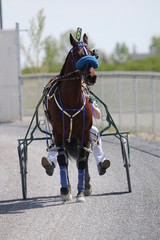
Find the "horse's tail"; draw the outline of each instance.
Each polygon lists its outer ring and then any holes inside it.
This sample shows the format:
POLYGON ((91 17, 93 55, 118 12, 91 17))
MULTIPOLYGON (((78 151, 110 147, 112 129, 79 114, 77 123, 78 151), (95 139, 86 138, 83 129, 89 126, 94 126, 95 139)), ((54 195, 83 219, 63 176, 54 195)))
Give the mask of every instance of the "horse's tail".
POLYGON ((66 145, 67 152, 70 158, 77 159, 79 154, 78 144, 78 140, 76 138, 72 138, 70 143, 67 142, 66 145))

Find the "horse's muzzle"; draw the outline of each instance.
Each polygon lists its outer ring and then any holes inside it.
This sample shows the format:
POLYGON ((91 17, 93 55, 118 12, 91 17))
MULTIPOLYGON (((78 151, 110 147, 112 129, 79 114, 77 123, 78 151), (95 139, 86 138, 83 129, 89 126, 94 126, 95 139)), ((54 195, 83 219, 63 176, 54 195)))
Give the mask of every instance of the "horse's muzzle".
POLYGON ((97 76, 98 75, 93 75, 93 77, 90 73, 87 77, 86 81, 87 85, 91 85, 90 86, 95 84, 97 76))

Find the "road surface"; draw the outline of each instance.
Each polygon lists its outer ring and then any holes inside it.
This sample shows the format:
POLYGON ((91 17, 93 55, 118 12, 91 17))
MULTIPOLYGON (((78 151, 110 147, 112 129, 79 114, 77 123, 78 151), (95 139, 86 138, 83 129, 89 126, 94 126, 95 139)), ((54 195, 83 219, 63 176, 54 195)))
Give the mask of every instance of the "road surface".
POLYGON ((20 176, 19 161, 17 151, 17 138, 24 138, 28 125, 25 123, 17 123, 0 123, 0 239, 5 240, 52 240, 50 239, 60 240, 64 239, 79 240, 160 240, 160 234, 160 146, 159 142, 142 140, 132 137, 130 138, 131 154, 131 165, 130 172, 132 187, 132 193, 128 193, 127 183, 125 170, 123 166, 120 144, 113 138, 104 138, 103 147, 107 157, 111 162, 111 166, 104 176, 99 176, 95 162, 92 153, 89 162, 92 188, 93 192, 91 196, 87 198, 85 203, 76 203, 77 185, 77 171, 75 162, 70 163, 69 171, 73 197, 72 201, 66 203, 62 202, 59 196, 60 189, 59 172, 59 168, 57 167, 52 177, 47 176, 41 165, 41 157, 46 155, 45 146, 45 141, 36 141, 29 145, 28 152, 28 172, 27 177, 28 193, 26 201, 22 199, 21 180, 20 176))

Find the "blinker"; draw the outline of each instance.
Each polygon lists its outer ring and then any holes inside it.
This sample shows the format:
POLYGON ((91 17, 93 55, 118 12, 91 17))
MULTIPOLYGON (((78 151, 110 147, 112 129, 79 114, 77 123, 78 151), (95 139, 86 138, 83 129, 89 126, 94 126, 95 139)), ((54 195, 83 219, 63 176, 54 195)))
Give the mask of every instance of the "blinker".
POLYGON ((93 54, 97 60, 99 58, 98 51, 99 50, 94 49, 93 52, 93 54))

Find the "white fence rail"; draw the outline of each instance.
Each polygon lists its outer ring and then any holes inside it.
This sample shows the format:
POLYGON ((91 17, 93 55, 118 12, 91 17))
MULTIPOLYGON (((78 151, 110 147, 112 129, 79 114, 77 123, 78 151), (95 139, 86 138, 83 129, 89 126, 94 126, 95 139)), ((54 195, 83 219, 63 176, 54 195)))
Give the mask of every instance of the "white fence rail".
MULTIPOLYGON (((148 72, 98 72, 98 78, 96 84, 92 87, 92 91, 96 93, 107 105, 110 112, 119 129, 122 131, 128 130, 138 136, 146 134, 154 139, 160 140, 160 73, 148 72)), ((32 115, 34 111, 36 105, 42 93, 43 88, 50 78, 57 74, 29 74, 21 76, 22 82, 23 115, 32 115)), ((44 109, 40 109, 40 113, 42 113, 44 109)), ((102 108, 102 113, 104 113, 104 109, 102 108)))

